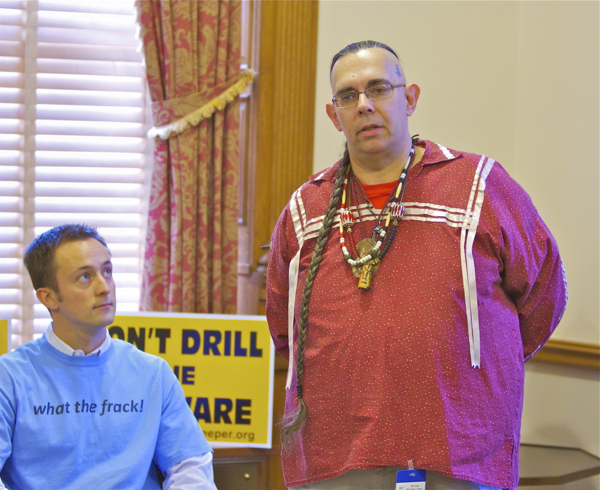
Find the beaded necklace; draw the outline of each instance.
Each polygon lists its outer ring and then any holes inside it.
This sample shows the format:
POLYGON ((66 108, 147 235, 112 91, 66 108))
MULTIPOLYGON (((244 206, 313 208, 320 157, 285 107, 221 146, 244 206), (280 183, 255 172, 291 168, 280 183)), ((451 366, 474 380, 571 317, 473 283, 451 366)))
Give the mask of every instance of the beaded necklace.
MULTIPOLYGON (((348 177, 351 166, 348 167, 343 185, 340 213, 339 231, 340 244, 344 260, 351 266, 355 276, 359 278, 358 288, 368 290, 371 285, 372 279, 381 261, 387 252, 395 235, 398 224, 404 215, 406 209, 401 204, 407 174, 415 154, 415 148, 413 143, 409 156, 400 176, 396 188, 381 211, 379 219, 371 237, 364 238, 354 247, 352 235, 352 227, 354 223, 354 216, 350 208, 350 194, 348 190, 348 177), (353 254, 348 251, 345 235, 346 231, 348 235, 348 241, 352 250, 353 254), (385 224, 381 227, 381 219, 386 214, 385 224)), ((363 217, 357 204, 357 210, 361 224, 363 217)))

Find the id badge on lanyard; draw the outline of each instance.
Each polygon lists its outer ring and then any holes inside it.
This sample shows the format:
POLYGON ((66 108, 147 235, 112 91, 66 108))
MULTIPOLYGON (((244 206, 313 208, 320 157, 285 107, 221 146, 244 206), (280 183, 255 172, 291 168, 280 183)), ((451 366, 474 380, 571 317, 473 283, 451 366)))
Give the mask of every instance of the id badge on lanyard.
POLYGON ((397 472, 396 485, 395 490, 425 490, 426 480, 426 470, 421 470, 409 469, 407 470, 401 470, 397 472))

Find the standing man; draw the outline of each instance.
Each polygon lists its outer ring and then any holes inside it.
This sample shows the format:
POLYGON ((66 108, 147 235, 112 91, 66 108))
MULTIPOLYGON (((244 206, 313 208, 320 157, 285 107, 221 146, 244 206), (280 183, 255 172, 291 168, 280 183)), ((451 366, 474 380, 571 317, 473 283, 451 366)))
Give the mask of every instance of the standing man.
POLYGON ((448 149, 442 145, 410 136, 407 119, 415 111, 420 92, 419 86, 407 83, 396 53, 385 44, 369 41, 349 45, 335 56, 331 65, 332 100, 326 111, 336 128, 344 132, 348 146, 341 161, 315 176, 294 193, 276 225, 272 239, 267 282, 267 317, 276 348, 289 362, 282 459, 287 486, 305 489, 395 489, 396 471, 411 467, 426 470, 426 490, 516 489, 525 363, 546 341, 561 319, 566 303, 566 282, 556 243, 524 190, 491 158, 448 149))
POLYGON ((160 358, 143 353, 130 344, 110 337, 106 327, 114 321, 116 302, 111 255, 103 238, 92 228, 82 225, 63 225, 43 233, 28 248, 24 260, 39 300, 51 312, 52 322, 42 337, 0 357, 0 487, 12 490, 151 489, 160 489, 157 467, 165 479, 162 489, 214 490, 211 449, 185 400, 182 389, 167 363, 160 358))

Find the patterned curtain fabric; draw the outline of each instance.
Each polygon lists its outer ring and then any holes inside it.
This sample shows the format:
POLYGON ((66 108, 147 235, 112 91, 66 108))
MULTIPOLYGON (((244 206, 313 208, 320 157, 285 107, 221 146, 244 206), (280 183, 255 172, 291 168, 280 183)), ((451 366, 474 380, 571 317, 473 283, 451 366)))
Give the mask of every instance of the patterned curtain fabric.
POLYGON ((241 4, 239 0, 137 0, 138 10, 156 133, 162 137, 155 137, 154 163, 143 274, 141 309, 151 311, 214 313, 235 313, 237 281, 237 205, 239 146, 238 142, 239 114, 238 98, 230 94, 233 86, 243 91, 243 74, 239 73, 241 4), (199 117, 189 117, 200 109, 205 112, 199 117))

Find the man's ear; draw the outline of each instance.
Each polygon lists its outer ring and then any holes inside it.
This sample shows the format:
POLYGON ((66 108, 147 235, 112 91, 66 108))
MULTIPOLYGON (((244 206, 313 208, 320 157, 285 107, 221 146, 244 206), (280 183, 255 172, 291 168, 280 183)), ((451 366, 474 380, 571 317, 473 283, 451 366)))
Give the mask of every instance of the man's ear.
POLYGON ((342 131, 342 127, 339 121, 335 108, 334 104, 331 102, 326 104, 326 110, 327 114, 333 123, 337 130, 341 132, 342 131))
POLYGON ((420 94, 420 89, 418 85, 414 84, 410 84, 405 87, 406 98, 407 100, 406 112, 407 116, 411 116, 414 112, 416 110, 417 102, 419 98, 420 94))
POLYGON ((44 287, 36 290, 36 296, 40 302, 47 308, 51 311, 58 310, 59 306, 58 293, 49 288, 44 287))

